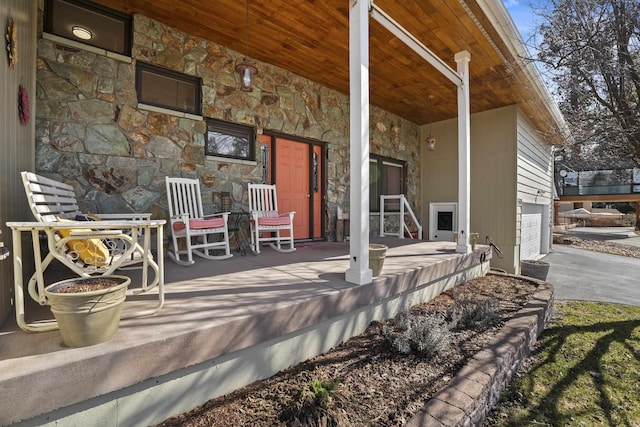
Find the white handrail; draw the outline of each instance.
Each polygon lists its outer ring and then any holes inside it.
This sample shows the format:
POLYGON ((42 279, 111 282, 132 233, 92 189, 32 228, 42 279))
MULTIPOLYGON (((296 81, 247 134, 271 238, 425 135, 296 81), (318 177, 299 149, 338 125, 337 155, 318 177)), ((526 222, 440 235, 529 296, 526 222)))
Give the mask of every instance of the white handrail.
POLYGON ((405 230, 412 240, 414 238, 413 234, 405 221, 405 214, 409 214, 414 224, 416 224, 417 228, 418 239, 422 241, 422 228, 403 193, 399 195, 380 195, 380 237, 391 236, 396 236, 400 238, 404 238, 405 230), (397 233, 390 232, 386 232, 384 227, 385 209, 385 200, 394 200, 396 199, 400 201, 400 211, 388 213, 388 215, 399 215, 399 229, 397 233))

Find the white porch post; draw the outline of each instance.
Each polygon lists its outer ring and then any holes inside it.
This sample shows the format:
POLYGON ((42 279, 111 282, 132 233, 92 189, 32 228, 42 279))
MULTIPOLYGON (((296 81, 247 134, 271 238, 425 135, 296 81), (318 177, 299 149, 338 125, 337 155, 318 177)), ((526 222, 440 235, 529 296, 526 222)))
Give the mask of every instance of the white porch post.
POLYGON ((467 51, 462 51, 455 54, 454 58, 457 65, 457 73, 463 79, 457 90, 458 118, 458 228, 458 243, 456 248, 456 252, 461 253, 466 253, 470 252, 471 248, 469 244, 470 212, 470 119, 469 96, 469 71, 470 53, 467 51))
POLYGON ((369 245, 369 74, 368 70, 369 62, 369 0, 355 0, 351 5, 349 18, 350 94, 350 266, 346 273, 346 281, 360 285, 372 282, 372 272, 368 267, 369 245))

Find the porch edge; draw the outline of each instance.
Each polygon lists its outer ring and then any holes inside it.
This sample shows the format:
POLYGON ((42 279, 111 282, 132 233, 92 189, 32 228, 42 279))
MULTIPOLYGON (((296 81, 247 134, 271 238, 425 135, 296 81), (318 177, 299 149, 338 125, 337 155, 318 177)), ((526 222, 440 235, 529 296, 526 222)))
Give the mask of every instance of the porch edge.
POLYGON ((467 264, 454 273, 441 275, 435 280, 411 286, 400 278, 389 281, 386 293, 379 288, 370 295, 368 304, 289 333, 263 341, 252 346, 156 377, 147 379, 137 384, 51 411, 16 424, 21 426, 94 425, 111 426, 154 425, 168 418, 188 411, 216 397, 224 395, 258 380, 267 378, 282 370, 329 350, 347 339, 360 333, 374 320, 386 319, 418 301, 428 301, 444 291, 473 278, 485 275, 489 269, 489 262, 480 263, 476 254, 462 256, 466 259, 455 264, 467 264))

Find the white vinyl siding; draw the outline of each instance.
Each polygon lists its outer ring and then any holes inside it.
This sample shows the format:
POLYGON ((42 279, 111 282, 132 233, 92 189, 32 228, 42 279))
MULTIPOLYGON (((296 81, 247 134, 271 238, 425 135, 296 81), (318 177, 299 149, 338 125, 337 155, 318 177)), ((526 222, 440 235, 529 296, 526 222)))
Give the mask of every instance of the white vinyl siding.
POLYGON ((552 184, 552 165, 551 146, 546 143, 524 115, 519 112, 517 124, 517 195, 518 201, 521 205, 519 226, 517 230, 521 259, 532 259, 541 254, 548 253, 549 243, 550 224, 552 212, 551 205, 553 201, 552 184))
POLYGON ((545 143, 523 114, 519 114, 518 119, 517 174, 517 196, 523 203, 544 204, 550 203, 552 199, 551 191, 552 172, 551 146, 545 143))

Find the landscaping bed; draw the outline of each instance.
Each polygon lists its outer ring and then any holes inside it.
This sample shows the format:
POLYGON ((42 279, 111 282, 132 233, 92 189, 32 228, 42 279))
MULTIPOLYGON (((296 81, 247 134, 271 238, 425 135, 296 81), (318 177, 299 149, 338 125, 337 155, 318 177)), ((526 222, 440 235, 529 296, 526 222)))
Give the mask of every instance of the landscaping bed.
MULTIPOLYGON (((433 300, 410 308, 410 318, 417 322, 442 318, 450 329, 441 333, 449 340, 444 349, 431 356, 414 350, 408 354, 401 353, 402 343, 392 344, 403 332, 396 321, 372 322, 366 331, 326 353, 283 371, 268 379, 256 382, 232 393, 212 400, 188 413, 166 420, 160 426, 274 426, 283 425, 370 426, 401 426, 406 424, 436 392, 446 385, 474 354, 481 350, 510 318, 523 307, 538 287, 532 282, 510 276, 489 275, 470 281, 444 293, 433 300), (483 314, 470 322, 459 322, 462 313, 479 310, 483 314), (464 323, 472 324, 467 327, 450 327, 464 323)), ((429 341, 427 347, 443 344, 429 341)))

